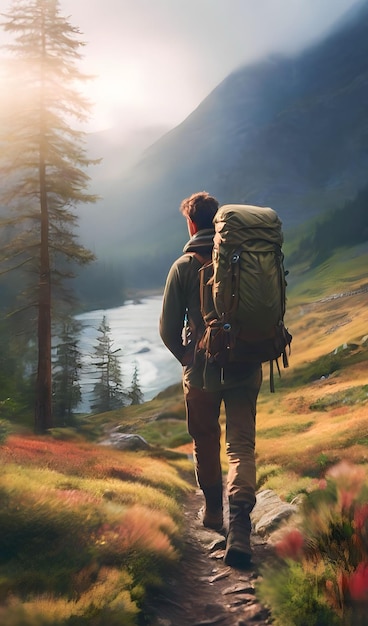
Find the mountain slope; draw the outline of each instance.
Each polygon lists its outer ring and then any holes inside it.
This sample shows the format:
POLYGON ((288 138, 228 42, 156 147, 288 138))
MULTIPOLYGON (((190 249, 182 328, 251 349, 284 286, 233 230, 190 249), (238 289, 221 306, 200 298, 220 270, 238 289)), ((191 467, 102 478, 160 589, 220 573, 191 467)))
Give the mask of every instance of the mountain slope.
POLYGON ((285 229, 295 226, 328 209, 342 206, 365 185, 368 162, 368 124, 365 104, 368 100, 368 40, 366 36, 368 24, 368 2, 364 2, 343 20, 326 39, 294 58, 273 57, 234 72, 217 87, 184 122, 152 145, 118 188, 105 198, 103 219, 96 248, 97 252, 125 263, 128 271, 127 281, 133 283, 145 276, 147 284, 162 281, 164 270, 180 249, 186 238, 186 229, 178 210, 181 199, 195 191, 204 189, 217 196, 221 203, 234 202, 270 205, 279 212, 285 229))

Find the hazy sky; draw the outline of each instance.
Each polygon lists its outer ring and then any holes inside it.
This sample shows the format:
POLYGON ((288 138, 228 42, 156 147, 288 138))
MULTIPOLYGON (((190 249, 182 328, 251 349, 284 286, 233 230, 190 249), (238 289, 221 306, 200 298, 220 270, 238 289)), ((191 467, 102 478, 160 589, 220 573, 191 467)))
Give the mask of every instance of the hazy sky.
MULTIPOLYGON (((88 95, 94 103, 90 128, 108 128, 118 123, 128 127, 155 124, 176 125, 189 115, 210 91, 238 66, 273 52, 294 52, 322 34, 349 8, 362 0, 59 0, 62 14, 70 17, 70 22, 81 29, 85 41, 83 69, 98 76, 89 84, 88 95)), ((0 0, 0 12, 9 10, 11 0, 0 0)))

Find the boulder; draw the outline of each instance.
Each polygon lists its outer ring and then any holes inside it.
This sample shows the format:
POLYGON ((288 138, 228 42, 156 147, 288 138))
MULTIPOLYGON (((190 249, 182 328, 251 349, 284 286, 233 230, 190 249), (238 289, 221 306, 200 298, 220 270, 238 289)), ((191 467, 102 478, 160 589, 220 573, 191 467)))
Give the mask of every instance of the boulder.
POLYGON ((109 438, 99 443, 109 446, 122 450, 130 450, 134 451, 141 450, 147 450, 150 446, 145 439, 141 436, 137 434, 133 434, 121 433, 116 430, 110 433, 109 438))
POLYGON ((264 538, 269 539, 273 533, 277 531, 287 523, 298 513, 299 507, 295 504, 289 504, 282 500, 276 493, 271 490, 265 490, 257 493, 256 504, 251 515, 252 523, 255 533, 264 538))

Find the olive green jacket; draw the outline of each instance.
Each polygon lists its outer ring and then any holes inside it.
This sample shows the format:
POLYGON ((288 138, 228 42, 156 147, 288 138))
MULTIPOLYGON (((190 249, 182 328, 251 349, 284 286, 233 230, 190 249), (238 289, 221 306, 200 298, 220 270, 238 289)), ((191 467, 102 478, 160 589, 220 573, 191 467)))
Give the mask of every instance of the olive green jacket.
POLYGON ((199 270, 203 264, 192 253, 197 252, 204 260, 211 259, 214 231, 210 229, 197 232, 188 242, 184 248, 184 254, 173 263, 168 274, 165 287, 159 326, 160 335, 164 343, 176 358, 183 366, 183 373, 184 383, 197 388, 203 388, 209 391, 217 391, 223 388, 233 387, 244 383, 260 366, 251 364, 239 363, 229 363, 225 368, 221 368, 215 363, 210 362, 205 359, 205 355, 197 350, 197 343, 205 330, 200 308, 199 270), (188 346, 183 345, 182 333, 186 315, 191 331, 188 346))

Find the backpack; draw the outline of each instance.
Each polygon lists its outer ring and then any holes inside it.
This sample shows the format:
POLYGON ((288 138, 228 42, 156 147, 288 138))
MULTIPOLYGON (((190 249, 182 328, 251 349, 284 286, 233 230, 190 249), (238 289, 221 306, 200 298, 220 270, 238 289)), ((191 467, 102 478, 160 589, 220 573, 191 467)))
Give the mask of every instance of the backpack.
POLYGON ((215 231, 212 258, 199 269, 201 312, 206 327, 197 347, 210 362, 217 362, 222 369, 228 362, 270 363, 270 390, 274 392, 273 364, 276 363, 280 375, 278 359, 282 357, 284 367, 288 367, 287 347, 289 354, 292 337, 284 325, 286 302, 286 283, 282 249, 283 237, 281 220, 272 208, 232 204, 220 207, 214 218, 215 231))

